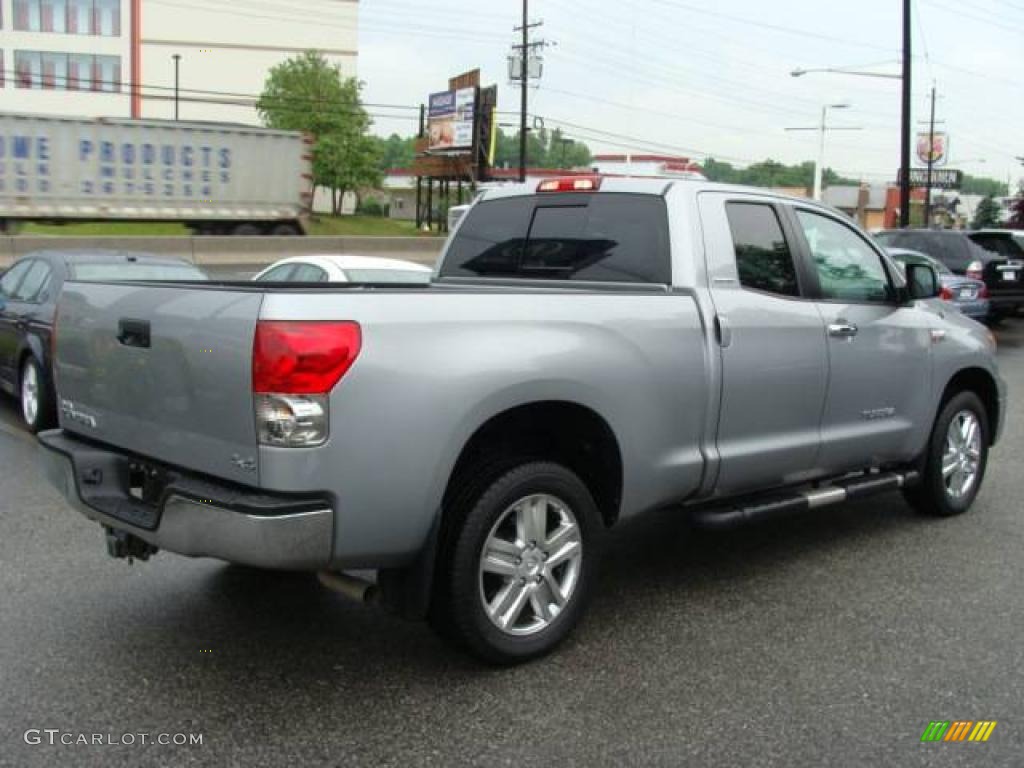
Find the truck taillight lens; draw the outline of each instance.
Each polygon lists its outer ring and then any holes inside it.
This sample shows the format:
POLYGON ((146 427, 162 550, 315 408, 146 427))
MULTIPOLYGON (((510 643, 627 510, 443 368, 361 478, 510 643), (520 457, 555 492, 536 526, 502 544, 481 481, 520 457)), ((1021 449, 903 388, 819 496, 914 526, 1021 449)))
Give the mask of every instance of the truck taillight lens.
POLYGON ((275 322, 258 322, 254 339, 252 376, 257 431, 260 444, 281 447, 313 447, 324 444, 329 436, 329 394, 355 361, 361 349, 361 333, 359 325, 353 322, 275 322))
POLYGON ((329 393, 354 363, 361 349, 361 334, 359 324, 352 322, 336 322, 275 321, 258 323, 255 335, 253 357, 253 392, 260 395, 265 393, 307 395, 329 393))
POLYGON ((325 443, 329 435, 328 395, 304 395, 260 394, 255 396, 255 410, 259 443, 263 445, 282 447, 315 447, 325 443))
POLYGON ((978 298, 981 299, 989 299, 990 297, 989 291, 987 286, 983 286, 979 289, 978 298))
POLYGON ((983 279, 983 275, 984 265, 979 261, 973 261, 968 266, 966 272, 967 277, 979 280, 983 279))
POLYGON ((946 301, 954 301, 954 295, 952 291, 947 287, 943 286, 940 291, 939 298, 946 301))

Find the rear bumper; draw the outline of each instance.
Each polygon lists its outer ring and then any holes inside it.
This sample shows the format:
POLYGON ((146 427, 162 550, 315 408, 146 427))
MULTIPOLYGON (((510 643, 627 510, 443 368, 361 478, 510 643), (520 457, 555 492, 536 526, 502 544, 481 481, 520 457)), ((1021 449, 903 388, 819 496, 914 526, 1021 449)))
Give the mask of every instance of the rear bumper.
POLYGON ((253 490, 209 481, 170 470, 168 481, 157 502, 145 504, 129 493, 128 468, 135 458, 73 437, 58 429, 40 434, 39 441, 46 477, 80 513, 106 528, 126 532, 158 548, 190 557, 210 557, 244 565, 281 570, 319 570, 327 567, 331 561, 335 514, 329 502, 322 498, 267 495, 253 490))
POLYGON ((991 306, 989 300, 985 299, 978 299, 980 300, 962 301, 956 303, 956 307, 966 316, 976 320, 987 320, 991 311, 991 306))

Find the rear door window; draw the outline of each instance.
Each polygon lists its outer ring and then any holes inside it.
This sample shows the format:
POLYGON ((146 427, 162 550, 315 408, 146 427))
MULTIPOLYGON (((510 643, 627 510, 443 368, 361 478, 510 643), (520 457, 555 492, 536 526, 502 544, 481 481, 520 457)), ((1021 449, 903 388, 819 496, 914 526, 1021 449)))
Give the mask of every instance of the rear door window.
POLYGON ((800 297, 800 289, 794 260, 775 209, 770 205, 758 203, 728 203, 727 214, 733 238, 740 284, 745 288, 788 297, 800 297))
POLYGON ((441 270, 441 277, 480 277, 542 279, 602 282, 667 284, 671 282, 671 261, 666 207, 663 198, 650 195, 605 193, 586 195, 552 195, 483 202, 473 209, 455 237, 441 270))

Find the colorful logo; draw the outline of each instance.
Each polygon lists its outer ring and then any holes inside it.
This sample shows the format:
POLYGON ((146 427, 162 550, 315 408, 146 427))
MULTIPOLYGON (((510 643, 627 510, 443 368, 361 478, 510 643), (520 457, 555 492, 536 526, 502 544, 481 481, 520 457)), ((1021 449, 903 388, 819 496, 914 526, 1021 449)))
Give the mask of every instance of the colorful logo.
POLYGON ((998 721, 931 721, 921 737, 921 742, 961 742, 966 741, 987 743, 998 721))

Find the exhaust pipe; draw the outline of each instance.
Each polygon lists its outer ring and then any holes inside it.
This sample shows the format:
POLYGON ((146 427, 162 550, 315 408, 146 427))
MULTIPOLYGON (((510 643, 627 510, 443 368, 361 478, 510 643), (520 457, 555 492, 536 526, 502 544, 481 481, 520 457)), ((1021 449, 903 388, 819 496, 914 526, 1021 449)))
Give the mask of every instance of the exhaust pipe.
POLYGON ((371 582, 351 576, 342 572, 328 571, 319 571, 317 575, 321 584, 329 589, 357 602, 365 604, 376 603, 379 593, 377 585, 371 582))

